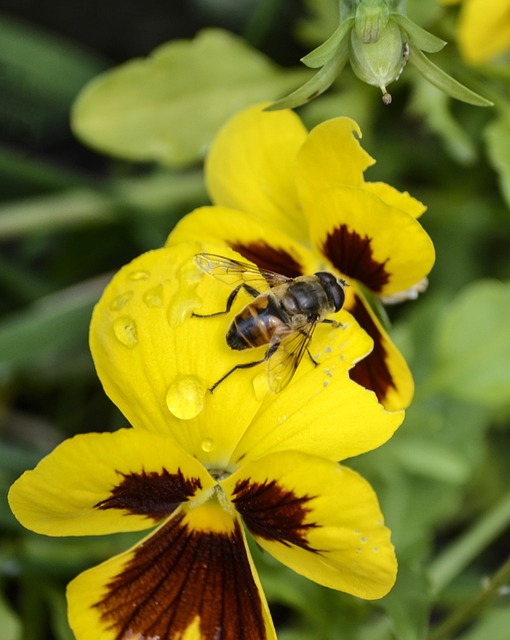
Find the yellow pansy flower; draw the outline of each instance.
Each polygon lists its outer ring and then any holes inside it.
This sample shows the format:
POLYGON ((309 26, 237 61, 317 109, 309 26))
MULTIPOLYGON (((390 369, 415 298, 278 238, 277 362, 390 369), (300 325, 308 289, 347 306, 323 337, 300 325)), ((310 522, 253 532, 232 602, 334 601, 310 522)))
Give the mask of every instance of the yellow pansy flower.
POLYGON ((385 183, 364 181, 363 173, 374 161, 361 147, 355 135, 362 135, 357 124, 348 118, 337 118, 324 122, 308 133, 297 115, 291 111, 265 112, 258 105, 242 112, 229 121, 215 139, 206 162, 207 184, 214 206, 201 207, 182 219, 167 240, 168 246, 198 238, 228 246, 259 266, 291 277, 326 270, 343 277, 348 283, 345 307, 374 340, 374 350, 351 371, 352 378, 375 392, 386 408, 393 410, 404 408, 410 403, 413 393, 413 381, 407 365, 367 301, 366 292, 383 301, 415 296, 422 287, 435 259, 432 242, 417 219, 426 208, 406 192, 402 193, 385 183))
MULTIPOLYGON (((337 314, 342 326, 321 325, 315 332, 312 351, 318 365, 304 359, 291 384, 278 394, 268 394, 264 371, 239 370, 212 394, 206 390, 243 354, 232 352, 225 342, 225 316, 194 318, 191 313, 208 305, 220 305, 225 299, 225 286, 202 272, 193 262, 194 254, 218 247, 194 242, 145 253, 115 275, 94 311, 89 339, 96 369, 106 392, 133 427, 110 433, 79 435, 64 442, 12 486, 9 496, 12 511, 23 525, 39 533, 56 536, 93 535, 124 531, 151 531, 127 551, 77 576, 68 587, 69 620, 77 640, 125 640, 129 639, 188 640, 263 640, 276 638, 269 610, 247 546, 243 525, 261 547, 295 571, 323 585, 369 599, 383 597, 393 585, 397 570, 394 551, 373 490, 357 473, 336 462, 377 447, 391 437, 404 415, 385 411, 373 393, 350 380, 346 372, 370 350, 372 341, 345 310, 337 314)), ((227 258, 240 257, 226 248, 227 258)))
POLYGON ((501 54, 510 53, 510 0, 463 0, 459 18, 457 39, 460 50, 466 61, 474 65, 482 64, 501 54))

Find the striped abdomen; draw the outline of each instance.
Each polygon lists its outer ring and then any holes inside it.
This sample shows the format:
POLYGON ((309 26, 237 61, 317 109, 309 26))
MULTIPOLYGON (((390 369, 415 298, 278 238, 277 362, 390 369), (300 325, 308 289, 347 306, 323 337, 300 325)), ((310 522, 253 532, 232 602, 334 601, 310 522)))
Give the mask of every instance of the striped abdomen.
POLYGON ((267 345, 277 330, 280 335, 290 332, 289 321, 285 316, 281 306, 273 300, 270 293, 259 296, 254 302, 249 304, 234 318, 226 336, 227 343, 231 349, 240 350, 267 345))

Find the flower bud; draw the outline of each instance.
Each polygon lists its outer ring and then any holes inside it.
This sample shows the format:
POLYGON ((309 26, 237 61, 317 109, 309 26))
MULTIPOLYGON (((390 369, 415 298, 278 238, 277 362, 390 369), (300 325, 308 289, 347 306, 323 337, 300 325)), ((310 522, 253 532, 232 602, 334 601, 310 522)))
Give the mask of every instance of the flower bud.
POLYGON ((383 94, 383 101, 388 105, 391 101, 391 96, 387 91, 386 86, 392 82, 398 79, 407 61, 408 47, 397 24, 390 20, 379 32, 379 40, 366 43, 358 36, 359 29, 352 29, 351 34, 351 45, 350 60, 354 73, 363 81, 371 85, 379 87, 383 94))
POLYGON ((382 0, 366 0, 356 6, 355 17, 355 27, 359 39, 365 44, 378 42, 381 33, 388 24, 389 16, 389 9, 387 4, 382 0))

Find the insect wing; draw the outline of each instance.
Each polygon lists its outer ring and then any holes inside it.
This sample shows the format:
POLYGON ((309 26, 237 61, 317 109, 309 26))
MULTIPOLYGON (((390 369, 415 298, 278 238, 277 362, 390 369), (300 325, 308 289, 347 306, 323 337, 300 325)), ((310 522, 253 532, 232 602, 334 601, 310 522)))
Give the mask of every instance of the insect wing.
POLYGON ((223 282, 234 286, 243 282, 255 287, 262 286, 262 288, 273 287, 287 282, 292 279, 282 275, 265 269, 260 269, 254 265, 248 263, 227 258, 216 254, 208 253, 201 253, 196 255, 194 259, 197 266, 210 275, 223 282))
POLYGON ((293 332, 282 340, 275 352, 267 361, 267 367, 268 383, 271 390, 275 393, 279 393, 288 385, 308 348, 316 325, 316 322, 306 324, 301 328, 293 332))

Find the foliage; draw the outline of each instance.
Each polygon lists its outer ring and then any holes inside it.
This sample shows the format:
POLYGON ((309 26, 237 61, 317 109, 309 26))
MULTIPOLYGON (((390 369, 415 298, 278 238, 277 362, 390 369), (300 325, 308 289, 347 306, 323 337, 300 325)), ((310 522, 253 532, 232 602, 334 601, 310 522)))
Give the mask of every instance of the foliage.
MULTIPOLYGON (((228 72, 221 66, 216 80, 203 83, 197 96, 194 72, 204 79, 207 65, 198 69, 185 53, 165 71, 169 84, 175 75, 188 79, 192 93, 181 107, 182 93, 161 96, 150 82, 136 105, 109 86, 140 52, 136 48, 114 66, 100 48, 88 50, 57 32, 45 32, 36 14, 25 23, 3 16, 0 21, 0 118, 4 141, 0 146, 0 312, 0 484, 3 502, 0 511, 0 625, 7 640, 70 640, 63 595, 66 583, 76 574, 131 544, 131 535, 78 539, 46 539, 24 530, 10 514, 4 497, 12 481, 65 438, 81 432, 114 430, 125 422, 105 397, 92 367, 87 341, 89 315, 112 273, 144 250, 161 246, 177 219, 207 199, 200 162, 216 127, 242 104, 279 98, 304 80, 297 59, 328 38, 335 29, 329 18, 337 10, 334 0, 309 0, 299 4, 282 0, 248 3, 233 16, 229 1, 198 0, 192 3, 203 21, 196 25, 189 10, 171 43, 145 41, 144 57, 157 45, 168 47, 191 35, 189 27, 226 27, 237 30, 237 38, 218 30, 223 62, 236 60, 235 84, 220 87, 228 72), (124 127, 131 116, 136 126, 162 102, 179 143, 169 139, 165 148, 135 156, 108 144, 120 134, 111 124, 93 145, 118 157, 109 158, 85 148, 72 138, 68 122, 72 105, 81 89, 81 106, 102 88, 120 102, 112 102, 124 127), (287 72, 269 59, 294 66, 287 72)), ((433 58, 452 75, 494 102, 494 108, 480 109, 450 100, 409 69, 392 88, 392 106, 383 106, 377 93, 346 70, 326 93, 300 110, 308 127, 336 115, 349 115, 361 125, 364 146, 378 162, 366 172, 368 180, 383 180, 411 193, 429 206, 422 222, 436 245, 437 261, 427 292, 416 301, 389 309, 393 337, 411 364, 417 391, 400 432, 382 448, 348 462, 374 485, 396 546, 401 571, 393 593, 372 605, 316 585, 288 571, 254 546, 253 550, 281 640, 421 640, 503 638, 510 616, 507 558, 510 523, 508 458, 510 454, 510 292, 509 57, 472 68, 463 63, 454 42, 458 8, 438 4, 435 0, 409 0, 409 18, 450 44, 433 58), (503 571, 481 606, 476 598, 501 565, 503 571), (441 626, 465 606, 471 607, 454 628, 441 626)), ((133 8, 132 23, 150 24, 151 5, 133 8)), ((176 24, 181 4, 161 3, 167 24, 176 24)), ((90 128, 83 132, 79 105, 74 112, 74 128, 86 141, 94 137, 90 128)), ((192 49, 199 39, 178 46, 192 49)))

